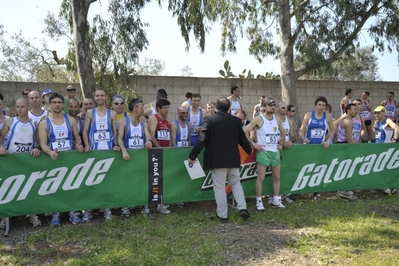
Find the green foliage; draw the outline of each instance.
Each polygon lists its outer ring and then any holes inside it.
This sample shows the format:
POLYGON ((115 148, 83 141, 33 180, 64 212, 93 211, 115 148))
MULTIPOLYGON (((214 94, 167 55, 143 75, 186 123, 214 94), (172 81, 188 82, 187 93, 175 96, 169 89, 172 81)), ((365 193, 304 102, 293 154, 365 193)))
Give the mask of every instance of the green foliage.
MULTIPOLYGON (((306 74, 301 78, 306 79, 316 79, 350 81, 376 81, 381 80, 378 71, 378 59, 373 53, 372 47, 367 47, 363 48, 358 48, 353 55, 349 54, 344 56, 340 59, 334 62, 329 66, 322 67, 306 74)), ((298 56, 299 59, 302 58, 298 56)))
POLYGON ((0 60, 0 79, 7 81, 53 82, 76 82, 78 79, 74 72, 70 71, 63 65, 59 63, 56 51, 51 50, 46 40, 44 39, 40 40, 40 44, 33 44, 31 40, 25 38, 20 32, 9 37, 8 38, 7 33, 2 25, 0 25, 0 49, 2 56, 0 60))
MULTIPOLYGON (((224 64, 224 70, 219 70, 219 74, 225 78, 237 78, 231 71, 231 67, 228 60, 226 60, 224 64)), ((259 73, 256 77, 258 79, 280 79, 280 75, 274 75, 273 72, 266 72, 265 75, 260 75, 259 73)), ((239 78, 246 79, 253 79, 255 78, 255 75, 249 70, 246 74, 246 69, 244 69, 238 76, 239 78)))

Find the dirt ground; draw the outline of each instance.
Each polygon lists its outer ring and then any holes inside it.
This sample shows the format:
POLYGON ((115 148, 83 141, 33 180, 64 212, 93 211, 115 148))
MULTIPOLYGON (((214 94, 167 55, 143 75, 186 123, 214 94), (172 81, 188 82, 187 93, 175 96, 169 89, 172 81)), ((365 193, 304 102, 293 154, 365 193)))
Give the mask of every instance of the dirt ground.
MULTIPOLYGON (((297 241, 303 236, 316 235, 319 233, 318 229, 310 228, 306 228, 292 229, 283 224, 254 222, 240 224, 232 223, 215 225, 214 231, 218 239, 228 247, 225 251, 226 256, 230 260, 223 265, 235 265, 239 264, 248 265, 319 265, 322 263, 317 260, 318 256, 305 256, 289 247, 288 243, 297 241)), ((40 230, 50 230, 49 223, 52 216, 40 216, 44 225, 39 228, 32 228, 28 218, 22 217, 17 217, 12 219, 12 227, 10 232, 10 236, 6 238, 0 235, 0 243, 5 245, 5 253, 12 254, 18 251, 18 247, 23 246, 31 233, 40 230)), ((383 206, 375 209, 375 213, 387 217, 394 217, 399 220, 399 207, 395 206, 383 206)), ((207 202, 191 203, 185 207, 189 209, 203 210, 207 213, 214 213, 215 204, 212 200, 207 202)), ((57 262, 57 254, 51 255, 47 254, 47 257, 35 257, 30 265, 40 265, 57 262)), ((101 213, 94 213, 93 218, 89 224, 83 226, 101 226, 103 219, 101 213)), ((70 257, 81 256, 73 250, 73 247, 65 247, 65 251, 70 257)), ((67 221, 68 219, 67 214, 63 214, 62 220, 67 221)), ((134 215, 140 215, 138 209, 134 215)), ((1 235, 4 231, 0 230, 1 235)), ((0 256, 8 254, 0 254, 0 256)))

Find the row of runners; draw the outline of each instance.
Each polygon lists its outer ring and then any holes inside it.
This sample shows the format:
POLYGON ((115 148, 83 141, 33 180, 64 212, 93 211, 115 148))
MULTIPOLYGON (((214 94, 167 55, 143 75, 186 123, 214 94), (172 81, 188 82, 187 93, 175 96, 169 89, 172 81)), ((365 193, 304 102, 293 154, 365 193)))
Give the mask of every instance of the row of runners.
MULTIPOLYGON (((155 101, 145 105, 138 99, 131 99, 128 104, 129 115, 125 110, 125 98, 116 94, 112 99, 112 110, 106 107, 108 96, 106 91, 101 89, 95 90, 94 101, 88 98, 80 104, 73 96, 77 89, 67 86, 68 97, 46 90, 41 97, 48 97, 48 107, 42 108, 38 91, 30 91, 27 96, 16 101, 17 118, 4 116, 2 102, 0 102, 0 155, 22 152, 28 152, 37 157, 43 152, 48 154, 53 160, 57 160, 60 152, 75 149, 80 152, 109 149, 120 151, 123 160, 131 160, 126 149, 161 147, 181 147, 194 146, 201 131, 204 116, 213 114, 215 110, 214 102, 208 103, 206 110, 201 108, 201 95, 197 93, 187 94, 187 100, 177 110, 177 119, 171 122, 167 119, 170 105, 165 89, 158 90, 155 101)), ((326 150, 338 132, 337 143, 359 143, 365 134, 370 137, 360 111, 365 101, 347 99, 349 103, 345 105, 344 114, 334 122, 329 112, 327 98, 320 96, 315 101, 315 110, 306 114, 299 132, 300 140, 295 139, 295 125, 289 114, 295 113, 295 107, 284 102, 275 102, 272 97, 260 97, 260 103, 254 107, 254 114, 251 122, 246 119, 246 113, 240 98, 240 87, 232 86, 229 97, 230 105, 230 114, 240 118, 244 131, 253 147, 259 151, 258 161, 258 179, 256 183, 257 210, 265 210, 261 199, 262 188, 266 167, 272 167, 274 196, 270 198, 271 207, 284 208, 281 200, 292 201, 287 197, 279 196, 280 180, 280 163, 279 150, 291 148, 293 143, 322 144, 326 150), (275 126, 285 137, 281 138, 274 132, 269 132, 275 126)), ((374 111, 376 121, 373 127, 376 142, 396 141, 399 137, 396 124, 386 116, 386 107, 378 106, 374 111)), ((91 220, 91 210, 82 211, 82 217, 78 211, 72 209, 68 216, 73 224, 91 220)), ((54 213, 50 223, 57 227, 60 223, 60 213, 54 213)), ((167 205, 159 204, 156 209, 163 214, 171 213, 167 205)), ((36 214, 31 214, 30 219, 34 226, 42 224, 36 214)), ((104 219, 112 219, 112 214, 110 209, 104 209, 104 219)), ((130 216, 129 206, 121 209, 122 216, 130 216)), ((353 192, 341 192, 343 196, 353 198, 353 192)), ((143 210, 144 215, 151 213, 146 205, 143 210)), ((320 198, 317 193, 314 198, 320 198)))

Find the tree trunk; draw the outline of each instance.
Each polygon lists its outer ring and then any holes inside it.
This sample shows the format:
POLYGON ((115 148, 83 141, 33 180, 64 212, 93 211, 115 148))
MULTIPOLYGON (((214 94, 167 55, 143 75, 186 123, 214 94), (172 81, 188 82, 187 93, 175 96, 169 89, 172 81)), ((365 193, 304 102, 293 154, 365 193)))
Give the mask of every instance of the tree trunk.
POLYGON ((73 23, 74 40, 76 52, 76 59, 82 93, 85 98, 92 98, 94 94, 96 88, 96 84, 92 64, 92 59, 90 50, 89 31, 89 27, 87 19, 88 12, 89 6, 92 1, 82 0, 71 0, 73 23))
POLYGON ((281 84, 282 100, 288 104, 294 105, 297 111, 294 118, 295 122, 296 139, 298 140, 298 131, 301 125, 301 121, 298 112, 297 98, 295 84, 297 78, 294 67, 294 42, 292 38, 291 27, 290 2, 289 0, 281 0, 278 2, 279 6, 279 26, 280 48, 281 72, 281 84))

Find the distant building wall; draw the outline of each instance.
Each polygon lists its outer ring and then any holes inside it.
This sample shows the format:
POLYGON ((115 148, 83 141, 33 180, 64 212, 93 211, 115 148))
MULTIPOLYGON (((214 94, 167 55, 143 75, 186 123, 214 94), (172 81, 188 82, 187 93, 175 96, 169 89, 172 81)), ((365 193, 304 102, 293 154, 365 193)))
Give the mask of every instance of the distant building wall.
MULTIPOLYGON (((241 88, 241 94, 249 119, 251 119, 253 108, 258 102, 259 96, 263 95, 268 96, 273 96, 277 102, 281 100, 281 85, 279 80, 255 79, 235 79, 213 78, 179 77, 163 76, 139 76, 132 78, 131 85, 138 91, 138 95, 142 97, 144 104, 155 100, 155 93, 160 88, 164 88, 168 94, 168 98, 171 102, 169 115, 169 119, 175 119, 176 110, 185 100, 185 92, 199 92, 202 97, 202 105, 205 109, 207 101, 215 101, 222 96, 229 96, 231 86, 236 85, 241 88)), ((387 91, 394 91, 396 94, 396 98, 399 102, 399 82, 360 82, 326 81, 299 80, 296 82, 298 101, 297 109, 301 117, 307 112, 314 109, 314 101, 316 97, 322 95, 327 98, 332 107, 334 117, 340 117, 339 104, 344 95, 345 90, 349 88, 353 89, 355 93, 355 98, 361 98, 362 91, 370 91, 370 99, 373 103, 373 107, 378 106, 380 102, 386 99, 387 91)), ((21 94, 26 87, 32 90, 38 90, 41 94, 45 89, 49 88, 66 95, 65 89, 68 84, 58 83, 37 83, 15 82, 0 82, 0 92, 3 93, 5 105, 10 106, 17 99, 23 96, 21 94)), ((79 84, 74 84, 77 89, 77 98, 82 100, 82 96, 79 84)))

